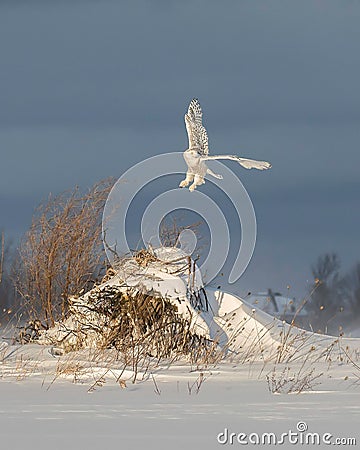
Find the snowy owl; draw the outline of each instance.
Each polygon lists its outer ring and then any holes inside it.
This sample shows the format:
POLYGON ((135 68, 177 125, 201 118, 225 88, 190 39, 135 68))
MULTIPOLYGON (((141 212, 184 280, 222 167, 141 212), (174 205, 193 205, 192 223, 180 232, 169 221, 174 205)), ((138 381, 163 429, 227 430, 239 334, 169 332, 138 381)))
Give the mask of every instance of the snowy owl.
POLYGON ((216 174, 209 169, 206 164, 207 160, 227 159, 236 161, 247 169, 255 168, 261 170, 269 169, 272 165, 268 162, 242 158, 234 155, 219 155, 209 156, 208 138, 206 129, 202 124, 202 110, 198 99, 194 98, 190 103, 188 111, 185 115, 185 121, 188 137, 189 147, 184 153, 184 158, 188 168, 185 180, 180 183, 179 187, 185 187, 192 183, 188 190, 195 191, 196 187, 205 183, 204 176, 208 174, 220 179, 224 178, 220 175, 216 174))

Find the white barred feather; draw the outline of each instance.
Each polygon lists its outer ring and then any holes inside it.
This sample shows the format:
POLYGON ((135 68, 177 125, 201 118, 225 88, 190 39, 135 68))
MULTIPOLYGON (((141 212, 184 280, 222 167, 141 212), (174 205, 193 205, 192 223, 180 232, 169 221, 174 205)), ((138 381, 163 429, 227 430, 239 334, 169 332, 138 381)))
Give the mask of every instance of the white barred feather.
POLYGON ((187 164, 188 168, 186 179, 180 183, 180 187, 184 187, 193 182, 189 189, 192 191, 198 186, 205 183, 204 176, 208 174, 221 180, 222 176, 214 173, 206 166, 206 161, 224 159, 233 160, 237 162, 246 169, 250 169, 254 168, 260 170, 265 170, 271 168, 271 163, 264 161, 260 161, 239 157, 235 155, 219 155, 209 156, 209 147, 207 131, 202 123, 202 119, 203 113, 198 99, 194 98, 190 103, 185 117, 185 121, 188 137, 189 147, 184 153, 184 158, 187 164))

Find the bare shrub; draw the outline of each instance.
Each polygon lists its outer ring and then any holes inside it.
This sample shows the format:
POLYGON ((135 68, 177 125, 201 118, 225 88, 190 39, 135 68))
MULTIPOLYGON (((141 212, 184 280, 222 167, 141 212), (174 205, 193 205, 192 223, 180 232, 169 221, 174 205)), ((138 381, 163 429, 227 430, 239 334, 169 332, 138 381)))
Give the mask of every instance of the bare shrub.
POLYGON ((179 237, 182 231, 189 230, 193 231, 197 237, 198 241, 202 239, 202 236, 200 234, 200 228, 203 223, 202 221, 193 222, 189 224, 185 225, 181 225, 181 222, 184 221, 184 217, 182 215, 174 213, 172 216, 167 217, 163 219, 160 225, 159 235, 163 246, 168 246, 170 247, 177 246, 179 242, 179 237))
POLYGON ((103 270, 105 258, 101 238, 101 216, 105 201, 113 183, 110 179, 99 182, 85 193, 81 193, 78 188, 50 198, 37 209, 30 228, 20 245, 19 252, 19 259, 15 272, 15 282, 17 290, 26 302, 26 306, 30 316, 38 318, 48 326, 54 325, 55 320, 65 318, 68 308, 68 299, 70 295, 75 294, 84 289, 88 289, 93 284, 94 278, 103 270))
POLYGON ((298 371, 292 371, 290 367, 286 366, 280 371, 277 370, 277 365, 266 377, 268 388, 271 393, 286 393, 284 394, 294 393, 298 394, 302 392, 312 390, 316 385, 320 384, 318 380, 324 373, 316 373, 314 367, 309 367, 305 369, 303 365, 298 371))

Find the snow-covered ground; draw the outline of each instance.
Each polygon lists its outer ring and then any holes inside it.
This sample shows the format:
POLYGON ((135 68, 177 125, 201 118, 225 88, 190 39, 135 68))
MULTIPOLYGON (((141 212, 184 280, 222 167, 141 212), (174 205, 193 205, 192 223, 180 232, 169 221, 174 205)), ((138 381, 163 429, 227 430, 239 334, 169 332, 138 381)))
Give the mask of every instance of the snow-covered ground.
MULTIPOLYGON (((309 432, 330 433, 335 437, 356 437, 359 443, 360 397, 360 386, 352 386, 352 380, 344 381, 345 377, 351 375, 350 367, 342 366, 327 372, 321 385, 317 386, 314 391, 295 395, 274 395, 269 392, 266 382, 258 378, 262 365, 254 364, 251 368, 245 365, 235 366, 227 364, 210 372, 197 394, 194 389, 190 396, 188 383, 193 383, 198 378, 198 373, 189 373, 189 368, 178 365, 155 375, 160 395, 154 393, 155 385, 151 380, 122 388, 110 380, 90 394, 88 390, 89 384, 73 383, 70 376, 68 380, 57 380, 49 389, 50 377, 43 383, 43 377, 35 376, 17 381, 4 380, 0 385, 1 406, 0 411, 1 448, 72 449, 107 449, 118 448, 141 449, 179 449, 184 448, 211 449, 221 447, 216 438, 225 428, 234 433, 272 432, 280 434, 289 430, 296 431, 297 422, 303 421, 307 424, 309 432)), ((316 368, 324 371, 325 366, 316 368)), ((288 445, 281 448, 292 448, 288 445)))
MULTIPOLYGON (((317 335, 294 329, 260 311, 255 310, 231 295, 214 291, 208 296, 218 326, 224 329, 231 344, 225 360, 214 366, 193 367, 183 360, 168 366, 164 363, 138 375, 136 383, 132 383, 133 373, 129 370, 122 372, 121 364, 107 359, 94 361, 90 350, 58 356, 54 347, 34 344, 23 346, 4 346, 0 351, 0 418, 1 448, 106 449, 122 448, 135 449, 181 449, 185 448, 208 449, 226 447, 242 447, 271 447, 253 444, 257 438, 266 440, 262 433, 274 433, 280 441, 282 433, 298 433, 297 439, 307 439, 308 433, 316 433, 314 438, 334 443, 336 438, 355 438, 360 445, 360 339, 339 339, 317 335), (306 426, 308 431, 299 432, 297 428, 306 426), (290 390, 300 390, 300 393, 286 393, 290 390)), ((290 448, 297 446, 284 437, 285 443, 273 447, 290 448)), ((211 329, 211 318, 204 313, 203 317, 211 329)), ((324 442, 316 448, 330 448, 324 442)))

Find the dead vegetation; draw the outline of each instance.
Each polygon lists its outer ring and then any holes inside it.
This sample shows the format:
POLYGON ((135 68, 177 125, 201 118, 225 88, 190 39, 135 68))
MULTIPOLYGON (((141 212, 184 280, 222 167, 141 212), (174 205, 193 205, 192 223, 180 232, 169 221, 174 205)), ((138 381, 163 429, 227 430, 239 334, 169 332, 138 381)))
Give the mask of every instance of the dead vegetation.
POLYGON ((210 358, 213 347, 213 343, 204 337, 193 333, 191 326, 191 321, 178 314, 177 307, 171 301, 161 297, 135 291, 130 288, 126 290, 118 286, 103 286, 92 290, 85 300, 73 298, 70 303, 71 321, 61 323, 61 335, 47 335, 47 340, 53 339, 53 345, 60 346, 67 352, 91 347, 101 350, 113 348, 129 359, 138 361, 146 356, 155 358, 159 361, 164 359, 182 356, 188 357, 190 361, 202 361, 210 358))
POLYGON ((297 371, 292 370, 290 366, 285 366, 282 370, 278 370, 279 368, 275 366, 273 370, 268 374, 266 376, 269 391, 272 393, 286 393, 284 394, 294 393, 299 394, 303 392, 312 390, 316 385, 320 384, 319 379, 324 373, 317 373, 315 367, 309 367, 305 369, 303 366, 297 371))
POLYGON ((113 184, 112 180, 105 180, 95 184, 87 193, 81 193, 78 188, 54 197, 49 197, 48 201, 40 206, 35 214, 30 228, 20 245, 19 252, 19 258, 15 272, 15 283, 17 291, 24 300, 26 309, 30 317, 38 319, 47 326, 53 326, 56 320, 64 319, 68 310, 68 297, 83 290, 88 290, 104 269, 104 262, 105 258, 101 238, 101 215, 108 194, 113 184))

